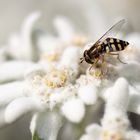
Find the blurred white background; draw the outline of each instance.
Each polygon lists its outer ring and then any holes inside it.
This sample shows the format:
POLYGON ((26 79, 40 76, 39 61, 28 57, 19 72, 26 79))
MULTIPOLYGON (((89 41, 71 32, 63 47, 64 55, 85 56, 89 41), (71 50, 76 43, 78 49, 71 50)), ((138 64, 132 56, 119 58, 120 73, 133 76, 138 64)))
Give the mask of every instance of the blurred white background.
MULTIPOLYGON (((22 23, 25 18, 30 14, 35 11, 40 11, 42 14, 42 16, 39 23, 39 27, 45 30, 50 32, 54 31, 53 29, 52 20, 58 15, 63 15, 67 17, 72 20, 78 30, 82 32, 93 34, 94 38, 98 37, 104 33, 109 27, 117 21, 122 18, 126 18, 128 21, 127 32, 140 32, 140 1, 138 0, 101 0, 11 0, 13 1, 5 0, 0 0, 0 44, 6 43, 8 38, 11 33, 19 31, 22 23)), ((19 120, 10 126, 8 126, 0 131, 0 140, 11 140, 11 138, 15 140, 26 140, 30 139, 29 127, 29 123, 30 117, 28 116, 19 120)))
POLYGON ((118 1, 112 0, 105 0, 107 1, 99 0, 65 0, 14 0, 10 1, 6 0, 1 0, 0 9, 0 42, 3 42, 2 43, 6 41, 9 34, 20 29, 21 24, 23 20, 26 16, 34 11, 41 11, 42 13, 42 17, 40 20, 40 26, 45 27, 43 28, 47 30, 52 31, 52 20, 55 16, 60 15, 64 15, 68 17, 73 20, 76 26, 77 27, 83 31, 87 32, 91 32, 97 35, 100 33, 100 35, 101 35, 103 31, 104 31, 120 18, 124 18, 128 19, 129 23, 129 30, 134 31, 140 31, 140 15, 139 17, 140 9, 140 1, 138 0, 116 0, 118 1))

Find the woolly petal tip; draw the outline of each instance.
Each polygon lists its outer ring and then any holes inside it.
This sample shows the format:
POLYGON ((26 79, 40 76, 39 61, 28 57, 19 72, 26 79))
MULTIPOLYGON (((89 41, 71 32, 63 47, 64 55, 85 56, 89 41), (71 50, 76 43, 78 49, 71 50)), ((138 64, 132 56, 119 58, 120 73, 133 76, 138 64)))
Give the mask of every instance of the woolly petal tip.
POLYGON ((64 105, 62 107, 62 112, 66 118, 72 122, 77 123, 79 123, 83 118, 85 114, 85 108, 84 104, 81 100, 77 99, 72 99, 64 103, 64 105))
POLYGON ((66 49, 65 50, 61 58, 61 60, 59 66, 65 66, 69 68, 76 69, 79 67, 79 60, 80 56, 79 49, 80 48, 72 47, 73 46, 69 47, 66 49))
POLYGON ((85 134, 79 139, 82 140, 99 140, 100 139, 100 135, 102 130, 101 126, 100 126, 97 124, 92 124, 88 126, 87 126, 86 130, 86 134, 85 134))
POLYGON ((31 127, 30 127, 33 137, 33 138, 37 136, 38 137, 40 138, 38 139, 45 140, 56 140, 57 136, 58 133, 60 128, 61 128, 63 121, 62 122, 62 117, 58 111, 56 110, 51 111, 53 112, 49 111, 51 112, 43 112, 35 115, 32 120, 31 123, 31 127))
POLYGON ((90 135, 86 134, 84 135, 79 139, 82 140, 92 140, 94 138, 90 135))
POLYGON ((89 86, 83 86, 79 88, 79 90, 78 94, 81 99, 85 104, 90 105, 95 104, 97 100, 98 96, 97 95, 97 87, 96 87, 92 85, 87 85, 89 86))
POLYGON ((115 103, 120 103, 121 101, 122 105, 126 106, 127 104, 128 106, 129 92, 129 85, 126 79, 122 78, 120 78, 115 82, 115 86, 114 84, 113 90, 114 94, 113 93, 112 97, 115 101, 115 103))
POLYGON ((65 17, 61 16, 59 16, 55 18, 54 21, 54 25, 56 28, 60 37, 63 39, 68 40, 72 38, 74 34, 74 31, 72 23, 65 17))
POLYGON ((104 93, 109 95, 107 95, 107 101, 108 103, 113 105, 114 104, 125 106, 129 105, 128 104, 129 96, 129 85, 126 79, 122 78, 120 78, 115 82, 114 86, 108 89, 106 89, 108 90, 104 93))
POLYGON ((32 111, 38 108, 37 103, 32 98, 28 98, 22 97, 24 98, 20 98, 15 100, 9 104, 5 111, 5 119, 6 123, 10 123, 14 121, 20 117, 24 114, 30 111, 32 111))
POLYGON ((0 85, 0 94, 1 92, 0 97, 0 106, 4 106, 13 100, 17 98, 22 97, 26 94, 26 91, 24 90, 25 88, 25 83, 23 82, 11 82, 11 83, 0 85))
POLYGON ((39 18, 41 15, 42 14, 38 11, 37 11, 33 13, 28 16, 24 22, 22 26, 22 32, 21 30, 22 34, 22 35, 24 38, 22 39, 28 39, 26 38, 30 36, 33 29, 35 23, 39 18))
POLYGON ((26 70, 34 65, 33 63, 25 61, 8 61, 8 62, 1 64, 0 73, 0 83, 8 82, 11 81, 15 80, 22 79, 24 75, 24 73, 26 70))
POLYGON ((93 124, 89 125, 86 129, 86 132, 93 135, 97 135, 98 134, 99 135, 102 129, 101 126, 100 126, 97 124, 93 124))
POLYGON ((129 86, 127 81, 123 78, 119 78, 115 83, 114 86, 109 89, 110 92, 108 97, 106 101, 106 107, 104 116, 102 120, 102 124, 104 128, 110 129, 114 129, 118 128, 123 129, 128 127, 129 126, 129 122, 127 116, 127 111, 129 100, 129 86))

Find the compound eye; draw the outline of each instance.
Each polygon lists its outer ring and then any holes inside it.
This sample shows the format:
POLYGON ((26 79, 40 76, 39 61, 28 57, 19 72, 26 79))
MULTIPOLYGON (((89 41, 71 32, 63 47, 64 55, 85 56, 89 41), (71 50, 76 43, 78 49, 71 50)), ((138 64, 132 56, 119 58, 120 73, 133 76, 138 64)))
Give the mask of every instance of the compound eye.
POLYGON ((84 53, 84 58, 86 55, 84 51, 84 53))

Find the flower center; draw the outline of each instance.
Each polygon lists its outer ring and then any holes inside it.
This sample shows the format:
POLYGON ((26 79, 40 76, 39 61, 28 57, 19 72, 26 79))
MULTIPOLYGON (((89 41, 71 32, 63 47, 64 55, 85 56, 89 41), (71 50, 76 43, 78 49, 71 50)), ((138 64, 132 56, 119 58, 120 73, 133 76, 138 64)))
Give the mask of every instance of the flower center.
POLYGON ((66 96, 64 95, 57 94, 59 93, 64 89, 60 87, 64 87, 66 83, 68 78, 67 79, 68 75, 67 77, 67 71, 64 69, 65 70, 53 68, 51 70, 44 75, 38 75, 38 74, 34 76, 31 82, 33 91, 33 95, 34 95, 39 99, 41 99, 41 102, 46 103, 48 103, 52 105, 56 102, 57 99, 55 99, 62 96, 66 96), (56 98, 53 98, 55 97, 56 95, 56 98))
POLYGON ((65 85, 66 81, 66 75, 65 71, 57 70, 58 69, 54 69, 51 71, 44 77, 45 83, 48 87, 52 88, 56 88, 63 87, 65 85))

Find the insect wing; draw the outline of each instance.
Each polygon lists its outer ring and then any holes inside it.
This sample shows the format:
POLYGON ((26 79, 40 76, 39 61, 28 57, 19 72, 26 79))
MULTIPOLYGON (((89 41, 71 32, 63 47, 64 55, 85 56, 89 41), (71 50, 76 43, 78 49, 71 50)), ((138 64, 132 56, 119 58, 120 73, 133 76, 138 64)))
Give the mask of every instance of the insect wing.
MULTIPOLYGON (((95 44, 101 43, 108 37, 111 37, 116 36, 117 32, 118 33, 125 22, 125 19, 123 19, 119 21, 115 24, 102 36, 95 44)), ((97 45, 95 45, 95 46, 96 46, 97 45)))

